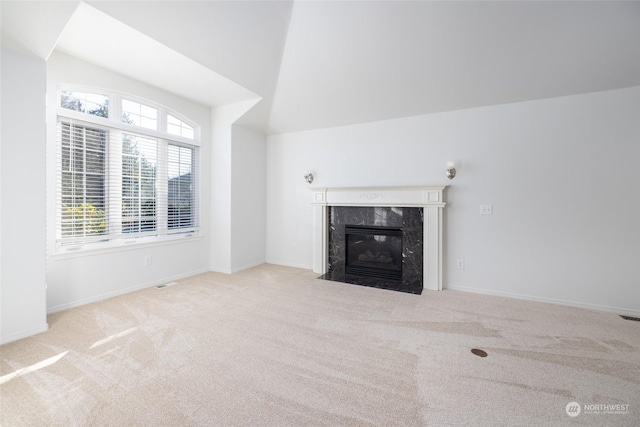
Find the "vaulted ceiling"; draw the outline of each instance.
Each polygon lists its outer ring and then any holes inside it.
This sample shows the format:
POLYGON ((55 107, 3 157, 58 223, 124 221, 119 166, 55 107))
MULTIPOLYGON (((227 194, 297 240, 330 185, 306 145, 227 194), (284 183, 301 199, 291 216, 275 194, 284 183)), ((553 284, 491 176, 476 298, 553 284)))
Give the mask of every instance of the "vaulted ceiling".
POLYGON ((366 1, 90 1, 83 3, 66 1, 26 2, 1 0, 2 44, 45 59, 56 49, 212 106, 253 98, 261 100, 239 123, 264 132, 277 133, 322 128, 460 109, 568 95, 640 85, 640 2, 604 2, 366 1), (156 80, 143 79, 144 63, 152 63, 159 72, 156 80))

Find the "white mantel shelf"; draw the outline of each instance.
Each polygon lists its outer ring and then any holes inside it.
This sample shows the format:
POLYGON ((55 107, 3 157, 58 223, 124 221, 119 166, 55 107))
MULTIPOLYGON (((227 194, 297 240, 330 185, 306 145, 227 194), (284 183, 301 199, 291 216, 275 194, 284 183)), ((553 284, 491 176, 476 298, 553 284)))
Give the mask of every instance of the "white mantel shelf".
POLYGON ((443 195, 446 186, 404 186, 390 187, 349 187, 311 188, 313 195, 312 203, 313 207, 313 272, 324 275, 327 271, 328 249, 328 206, 335 206, 404 207, 419 207, 423 208, 424 219, 423 224, 423 253, 424 259, 423 288, 430 290, 442 290, 442 211, 445 206, 443 195))

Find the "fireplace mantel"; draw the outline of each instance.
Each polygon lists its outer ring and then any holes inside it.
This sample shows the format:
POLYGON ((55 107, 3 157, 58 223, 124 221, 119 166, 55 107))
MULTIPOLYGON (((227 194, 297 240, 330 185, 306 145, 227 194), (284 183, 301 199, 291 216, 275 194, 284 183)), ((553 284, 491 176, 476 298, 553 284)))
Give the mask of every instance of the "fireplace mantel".
POLYGON ((424 258, 423 288, 430 290, 442 290, 442 211, 445 205, 443 197, 446 186, 404 186, 402 187, 349 187, 311 188, 313 195, 312 203, 313 207, 313 272, 324 275, 327 271, 328 243, 328 206, 404 207, 423 207, 424 218, 423 222, 424 258))

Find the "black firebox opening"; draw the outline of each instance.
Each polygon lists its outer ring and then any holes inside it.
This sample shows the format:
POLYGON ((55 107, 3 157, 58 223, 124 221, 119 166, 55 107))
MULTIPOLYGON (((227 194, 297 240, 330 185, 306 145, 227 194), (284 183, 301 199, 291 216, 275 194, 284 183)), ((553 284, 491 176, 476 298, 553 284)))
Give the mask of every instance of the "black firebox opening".
POLYGON ((346 257, 345 274, 351 274, 397 280, 402 280, 402 228, 371 226, 345 225, 346 257))

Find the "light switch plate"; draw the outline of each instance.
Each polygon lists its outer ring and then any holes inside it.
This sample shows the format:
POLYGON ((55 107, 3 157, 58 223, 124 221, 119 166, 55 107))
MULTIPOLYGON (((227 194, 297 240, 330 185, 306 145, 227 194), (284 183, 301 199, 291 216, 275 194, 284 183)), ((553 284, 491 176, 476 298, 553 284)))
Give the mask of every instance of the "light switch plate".
POLYGON ((493 213, 493 206, 491 205, 480 205, 480 214, 483 215, 492 215, 493 213))

